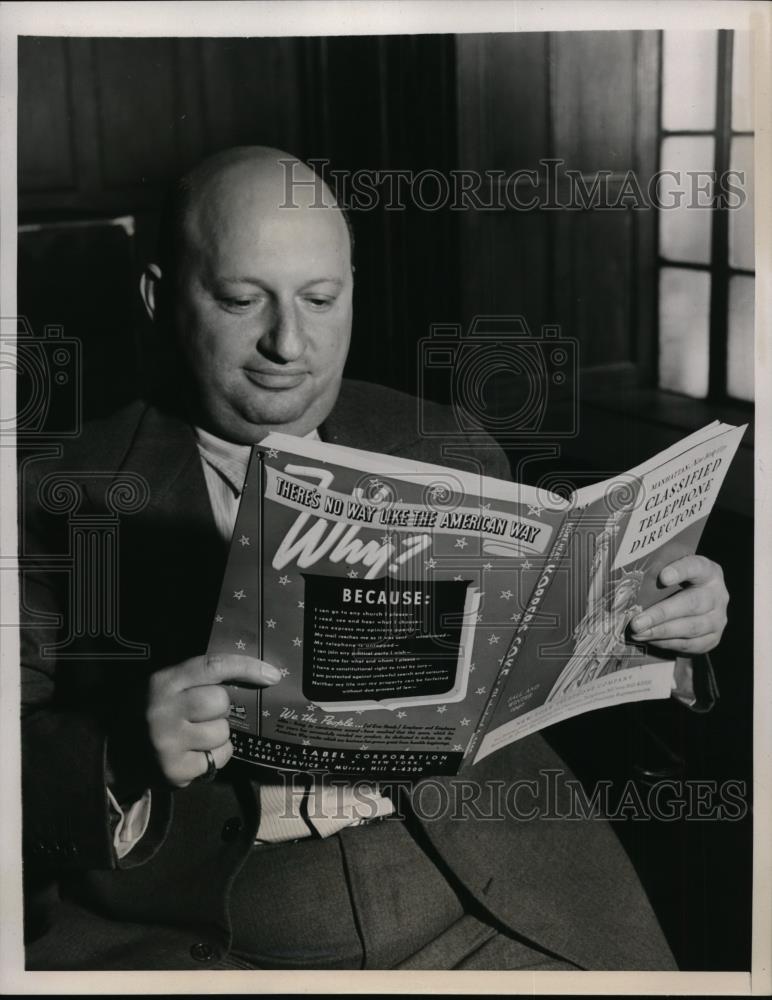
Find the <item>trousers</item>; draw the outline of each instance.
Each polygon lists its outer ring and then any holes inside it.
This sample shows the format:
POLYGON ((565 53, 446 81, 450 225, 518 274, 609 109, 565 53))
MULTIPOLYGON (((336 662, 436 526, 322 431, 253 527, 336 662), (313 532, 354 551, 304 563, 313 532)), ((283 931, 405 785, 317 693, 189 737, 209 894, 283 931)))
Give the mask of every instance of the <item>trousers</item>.
POLYGON ((348 827, 326 839, 306 839, 287 844, 268 844, 254 847, 232 889, 230 910, 234 941, 228 961, 235 968, 291 969, 575 969, 579 967, 518 938, 506 929, 495 925, 433 859, 429 848, 418 840, 408 824, 399 818, 389 818, 362 826, 348 827))

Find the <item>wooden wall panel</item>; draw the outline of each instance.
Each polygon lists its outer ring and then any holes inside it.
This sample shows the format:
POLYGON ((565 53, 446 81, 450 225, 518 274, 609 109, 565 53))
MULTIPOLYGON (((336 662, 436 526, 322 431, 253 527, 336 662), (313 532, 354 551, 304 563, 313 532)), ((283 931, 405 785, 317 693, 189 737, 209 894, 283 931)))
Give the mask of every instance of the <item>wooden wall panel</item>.
POLYGON ((275 146, 294 151, 299 141, 298 100, 298 41, 294 39, 273 39, 235 38, 231 39, 204 39, 199 41, 201 65, 200 70, 201 109, 204 121, 207 152, 233 145, 256 144, 275 146))
POLYGON ((475 314, 483 313, 522 314, 533 333, 538 333, 542 323, 554 322, 548 307, 548 230, 546 217, 540 212, 493 212, 465 212, 461 221, 464 233, 461 270, 466 308, 464 322, 467 326, 475 314))
POLYGON ((630 31, 556 33, 552 38, 550 68, 552 117, 555 155, 564 159, 567 167, 585 171, 607 170, 623 171, 632 166, 634 157, 636 58, 635 34, 630 31))
POLYGON ((549 120, 546 49, 548 36, 540 33, 525 33, 517 35, 499 34, 458 36, 456 43, 458 66, 458 109, 459 133, 473 138, 459 149, 459 167, 486 170, 537 169, 539 158, 549 156, 549 120))
POLYGON ((50 190, 62 191, 75 188, 76 176, 71 126, 72 117, 70 75, 66 40, 58 38, 19 38, 18 106, 19 110, 18 153, 19 186, 22 193, 50 190))
POLYGON ((98 99, 100 146, 104 187, 120 188, 160 181, 174 174, 178 164, 177 121, 180 114, 176 81, 176 49, 174 39, 97 39, 94 43, 95 69, 98 99))
POLYGON ((633 216, 624 210, 555 214, 555 280, 551 313, 564 330, 579 341, 582 367, 612 366, 625 363, 632 364, 635 358, 635 318, 632 313, 635 276, 633 264, 633 216))
MULTIPOLYGON (((657 107, 656 32, 591 32, 577 33, 466 36, 457 40, 457 70, 459 162, 482 171, 524 169, 538 170, 542 183, 537 192, 541 204, 572 205, 567 184, 546 188, 544 159, 560 158, 559 176, 569 169, 586 173, 588 186, 597 170, 614 174, 609 193, 612 202, 627 171, 635 171, 644 184, 655 168, 657 107)), ((655 232, 654 211, 551 211, 541 208, 527 214, 505 205, 495 211, 460 214, 460 252, 464 260, 463 315, 485 312, 523 312, 532 328, 552 322, 580 342, 580 362, 612 383, 622 377, 646 381, 651 372, 651 348, 656 328, 651 250, 655 232), (529 276, 538 274, 535 287, 529 276)), ((523 200, 535 193, 529 183, 520 189, 523 200)))

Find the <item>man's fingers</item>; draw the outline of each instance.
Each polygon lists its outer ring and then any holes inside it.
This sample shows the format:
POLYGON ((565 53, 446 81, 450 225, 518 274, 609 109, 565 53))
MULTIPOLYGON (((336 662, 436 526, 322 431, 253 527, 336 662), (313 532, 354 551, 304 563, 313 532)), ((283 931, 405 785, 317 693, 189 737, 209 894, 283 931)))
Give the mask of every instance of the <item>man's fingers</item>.
POLYGON ((648 643, 657 643, 663 639, 689 639, 701 637, 716 631, 716 621, 714 615, 700 615, 669 620, 644 631, 633 633, 632 637, 634 641, 644 641, 648 643))
POLYGON ((721 633, 717 632, 711 632, 707 634, 696 638, 687 639, 683 638, 679 639, 664 639, 655 643, 657 649, 673 650, 683 654, 692 656, 708 652, 715 648, 720 640, 721 633))
POLYGON ((214 720, 192 724, 188 728, 186 736, 187 749, 195 751, 211 750, 222 745, 229 741, 230 733, 229 725, 226 719, 218 719, 214 720))
POLYGON ((688 582, 694 584, 705 583, 720 571, 718 565, 705 557, 698 555, 689 555, 675 561, 662 569, 659 575, 659 581, 664 587, 688 582))
POLYGON ((263 686, 277 683, 281 679, 281 675, 275 667, 261 660, 247 656, 231 654, 215 654, 196 657, 168 670, 166 678, 171 688, 180 691, 193 687, 231 682, 263 686))
MULTIPOLYGON (((178 787, 186 787, 198 778, 206 774, 208 767, 206 755, 202 750, 191 750, 184 755, 174 769, 173 774, 167 776, 172 783, 178 787)), ((222 769, 232 756, 233 747, 229 738, 228 741, 210 749, 217 770, 222 769)))
POLYGON ((181 696, 184 700, 184 715, 190 722, 197 723, 226 717, 230 709, 230 700, 227 690, 221 685, 203 685, 185 690, 181 696))
POLYGON ((631 624, 634 633, 641 633, 664 622, 694 615, 703 615, 713 610, 715 606, 715 595, 705 588, 689 588, 659 602, 632 619, 631 624))

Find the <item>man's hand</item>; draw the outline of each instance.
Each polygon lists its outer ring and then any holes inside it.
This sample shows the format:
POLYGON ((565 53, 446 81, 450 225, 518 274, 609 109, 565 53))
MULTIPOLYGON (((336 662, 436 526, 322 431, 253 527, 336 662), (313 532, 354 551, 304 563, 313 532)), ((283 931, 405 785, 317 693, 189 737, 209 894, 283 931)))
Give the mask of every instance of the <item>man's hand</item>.
POLYGON ((682 585, 684 589, 661 601, 635 617, 631 623, 633 641, 648 643, 689 656, 711 651, 719 642, 727 621, 726 611, 729 599, 721 567, 716 563, 702 556, 692 555, 675 561, 661 570, 658 580, 662 586, 682 585))
POLYGON ((228 716, 231 701, 222 683, 239 682, 262 687, 276 683, 282 677, 276 668, 260 660, 244 656, 228 655, 196 657, 154 673, 150 680, 147 716, 150 738, 163 774, 172 785, 183 788, 207 771, 207 762, 203 750, 211 751, 218 770, 227 763, 232 754, 228 716))

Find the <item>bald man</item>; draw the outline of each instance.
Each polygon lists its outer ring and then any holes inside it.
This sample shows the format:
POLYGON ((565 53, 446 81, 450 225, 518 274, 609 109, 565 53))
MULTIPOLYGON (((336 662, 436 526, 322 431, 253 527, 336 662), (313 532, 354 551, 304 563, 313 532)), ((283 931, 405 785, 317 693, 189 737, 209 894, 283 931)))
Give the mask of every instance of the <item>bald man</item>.
MULTIPOLYGON (((288 154, 258 146, 226 151, 204 162, 177 185, 166 219, 158 259, 142 276, 142 298, 168 349, 161 391, 86 429, 59 462, 37 461, 23 483, 26 495, 26 555, 40 555, 40 570, 24 575, 23 600, 33 619, 23 632, 24 734, 24 823, 28 967, 37 969, 322 968, 487 969, 674 968, 673 959, 635 874, 610 829, 599 820, 537 819, 554 787, 542 783, 529 821, 446 808, 430 819, 415 807, 422 781, 401 798, 381 786, 330 788, 319 775, 289 786, 277 774, 232 762, 224 680, 270 685, 279 678, 272 665, 242 657, 207 659, 204 654, 251 446, 274 430, 447 465, 437 436, 421 438, 416 429, 416 401, 378 386, 341 380, 351 332, 353 275, 350 233, 328 190, 319 208, 318 177, 288 154), (44 569, 52 554, 69 553, 71 524, 45 490, 62 473, 80 498, 79 518, 110 515, 120 527, 115 602, 121 617, 111 630, 72 629, 74 595, 64 574, 44 569), (145 499, 131 511, 116 509, 114 487, 130 482, 145 499)), ((698 559, 669 568, 690 584, 691 604, 671 597, 652 612, 647 638, 682 652, 697 653, 715 646, 723 627, 726 595, 718 566, 698 559)), ((572 779, 564 764, 537 734, 487 759, 474 772, 482 790, 533 782, 542 773, 572 779)), ((505 479, 507 462, 492 442, 473 438, 458 465, 505 479)), ((439 429, 458 435, 453 415, 438 407, 426 411, 439 429)), ((435 785, 453 807, 467 794, 453 778, 435 785)), ((92 559, 87 587, 105 587, 92 559)))

